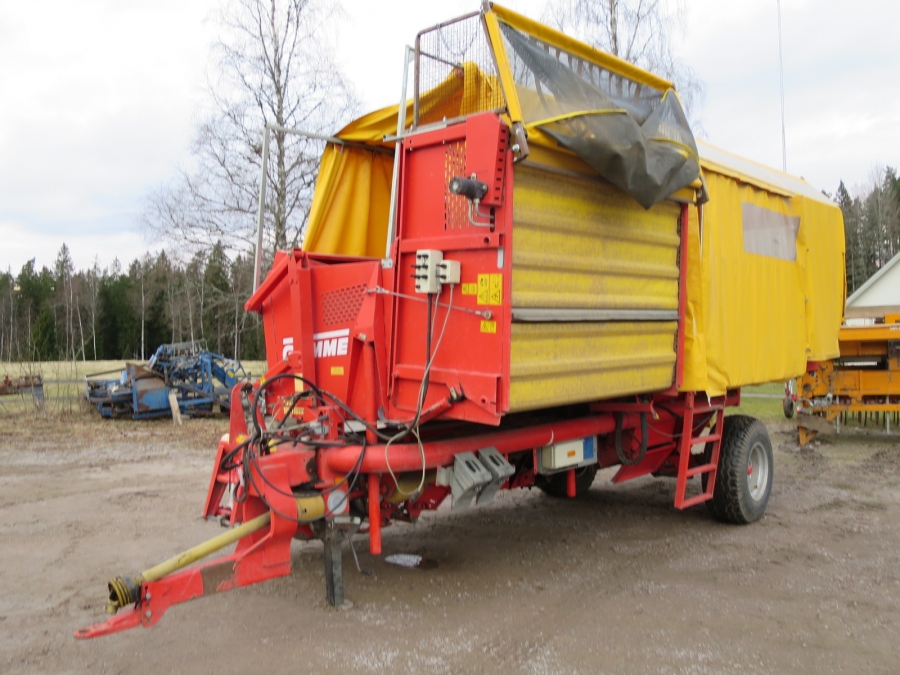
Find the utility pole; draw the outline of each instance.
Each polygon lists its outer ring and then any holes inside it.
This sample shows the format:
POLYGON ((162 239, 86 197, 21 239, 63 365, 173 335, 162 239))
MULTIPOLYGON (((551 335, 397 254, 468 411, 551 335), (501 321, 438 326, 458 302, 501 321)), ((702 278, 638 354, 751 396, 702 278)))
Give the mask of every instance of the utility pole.
POLYGON ((784 89, 784 76, 782 42, 781 9, 780 0, 777 0, 778 26, 779 61, 780 79, 781 122, 782 140, 783 171, 787 173, 786 156, 785 118, 784 89))

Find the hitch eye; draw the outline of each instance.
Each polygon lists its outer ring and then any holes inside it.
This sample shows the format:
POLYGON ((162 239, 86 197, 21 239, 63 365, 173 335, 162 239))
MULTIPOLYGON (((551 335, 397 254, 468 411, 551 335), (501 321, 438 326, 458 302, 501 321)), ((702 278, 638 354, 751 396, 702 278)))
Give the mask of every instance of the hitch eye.
POLYGON ((481 181, 459 177, 453 177, 449 183, 449 191, 453 194, 465 196, 470 201, 479 201, 484 198, 488 190, 488 185, 481 181))

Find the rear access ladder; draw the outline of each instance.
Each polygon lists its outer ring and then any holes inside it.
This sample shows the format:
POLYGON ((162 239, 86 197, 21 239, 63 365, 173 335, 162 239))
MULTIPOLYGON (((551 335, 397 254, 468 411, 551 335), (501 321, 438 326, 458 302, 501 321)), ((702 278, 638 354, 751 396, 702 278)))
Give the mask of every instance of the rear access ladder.
POLYGON ((679 444, 679 460, 674 504, 677 509, 684 509, 711 499, 715 486, 721 447, 724 417, 725 397, 717 397, 710 399, 705 403, 696 403, 694 392, 686 392, 682 432, 679 444), (695 435, 694 426, 694 417, 715 412, 715 423, 708 435, 695 435), (700 494, 690 497, 685 496, 688 478, 703 474, 707 476, 705 487, 700 494), (696 466, 690 467, 691 450, 694 446, 703 443, 713 445, 708 458, 704 452, 704 463, 696 466))

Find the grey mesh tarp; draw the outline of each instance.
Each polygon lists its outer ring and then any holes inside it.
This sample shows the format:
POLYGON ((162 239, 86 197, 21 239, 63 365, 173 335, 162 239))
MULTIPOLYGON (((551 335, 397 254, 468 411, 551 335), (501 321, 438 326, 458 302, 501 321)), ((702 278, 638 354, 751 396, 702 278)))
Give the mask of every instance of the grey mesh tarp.
POLYGON ((679 100, 672 90, 665 92, 641 85, 530 38, 507 25, 501 24, 526 123, 548 133, 562 146, 574 152, 608 181, 626 192, 645 208, 649 208, 695 180, 699 174, 698 154, 695 142, 679 100))

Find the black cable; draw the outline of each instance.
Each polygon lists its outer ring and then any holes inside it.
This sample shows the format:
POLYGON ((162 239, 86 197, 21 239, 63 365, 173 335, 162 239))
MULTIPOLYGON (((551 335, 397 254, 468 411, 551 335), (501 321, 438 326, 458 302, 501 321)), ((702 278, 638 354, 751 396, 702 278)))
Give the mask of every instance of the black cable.
POLYGON ((624 413, 620 412, 616 414, 616 423, 614 439, 615 447, 618 458, 623 465, 630 466, 636 465, 643 461, 646 455, 648 444, 648 429, 647 412, 640 412, 641 430, 642 435, 640 452, 637 458, 631 459, 626 456, 622 447, 621 441, 624 413))
POLYGON ((291 403, 288 409, 285 413, 283 417, 276 426, 276 430, 282 429, 288 418, 292 415, 297 404, 307 393, 305 390, 294 394, 291 398, 291 403))
MULTIPOLYGON (((283 379, 291 378, 300 381, 316 393, 323 404, 327 398, 354 419, 364 425, 366 429, 372 432, 379 438, 383 440, 387 440, 391 437, 383 433, 351 409, 340 399, 335 395, 330 392, 319 387, 300 375, 292 373, 282 373, 271 378, 258 387, 254 394, 253 403, 253 409, 255 414, 258 409, 259 396, 261 392, 274 382, 283 379)), ((261 434, 262 430, 254 414, 254 424, 261 434)))
POLYGON ((224 471, 229 471, 239 467, 241 464, 227 464, 238 452, 248 446, 252 439, 249 438, 244 441, 225 454, 220 462, 219 470, 224 471))

